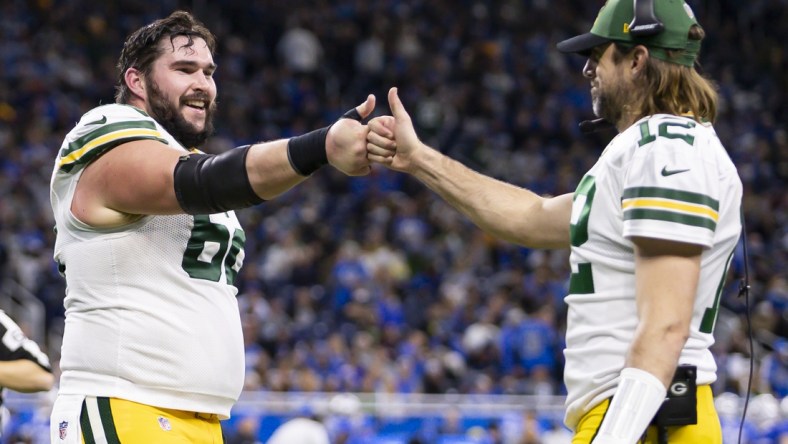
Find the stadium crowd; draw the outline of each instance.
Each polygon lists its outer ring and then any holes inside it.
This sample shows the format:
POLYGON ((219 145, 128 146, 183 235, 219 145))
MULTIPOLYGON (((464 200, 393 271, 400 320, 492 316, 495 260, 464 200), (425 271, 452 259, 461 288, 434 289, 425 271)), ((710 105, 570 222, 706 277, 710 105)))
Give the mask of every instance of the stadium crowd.
MULTIPOLYGON (((0 3, 0 279, 16 281, 46 306, 46 348, 56 369, 62 331, 64 284, 52 259, 53 225, 48 189, 54 156, 65 134, 86 110, 100 103, 113 103, 117 55, 128 32, 179 7, 194 11, 217 35, 219 106, 215 134, 203 150, 216 153, 238 145, 300 134, 328 123, 372 92, 378 97, 377 113, 387 113, 386 90, 397 85, 425 141, 479 170, 546 195, 571 192, 614 133, 581 134, 577 123, 592 116, 587 82, 580 74, 582 59, 557 53, 554 42, 586 30, 602 2, 559 0, 423 0, 223 1, 131 0, 112 2, 10 0, 0 3)), ((569 252, 547 252, 521 248, 489 238, 415 180, 377 166, 368 177, 348 178, 328 169, 276 200, 237 213, 247 233, 245 265, 237 280, 247 353, 246 389, 278 391, 504 394, 561 395, 562 345, 569 252)), ((784 0, 689 0, 708 33, 701 56, 703 71, 717 81, 722 101, 717 130, 738 168, 745 186, 744 206, 750 264, 752 327, 755 339, 755 393, 772 393, 778 401, 788 394, 788 196, 785 192, 788 175, 788 54, 784 45, 788 35, 788 3, 784 0)), ((724 286, 715 349, 720 371, 715 393, 745 394, 749 353, 745 300, 737 294, 745 258, 740 248, 724 286)))

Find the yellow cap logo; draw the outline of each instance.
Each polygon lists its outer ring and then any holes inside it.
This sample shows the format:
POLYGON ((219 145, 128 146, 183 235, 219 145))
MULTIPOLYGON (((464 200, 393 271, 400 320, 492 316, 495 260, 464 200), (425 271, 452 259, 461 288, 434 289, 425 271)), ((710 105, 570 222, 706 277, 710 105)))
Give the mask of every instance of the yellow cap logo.
POLYGON ((624 34, 628 34, 630 31, 630 24, 625 22, 623 26, 623 32, 624 34))

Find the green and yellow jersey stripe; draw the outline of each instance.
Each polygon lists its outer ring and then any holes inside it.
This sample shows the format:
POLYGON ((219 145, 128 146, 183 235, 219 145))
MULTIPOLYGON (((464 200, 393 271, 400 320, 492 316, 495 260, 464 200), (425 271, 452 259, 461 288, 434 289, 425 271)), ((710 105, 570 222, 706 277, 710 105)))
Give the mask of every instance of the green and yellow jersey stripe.
POLYGON ((702 194, 679 190, 655 187, 637 187, 624 190, 622 198, 622 207, 624 220, 658 220, 705 228, 714 231, 719 219, 719 202, 711 197, 702 194))
POLYGON ((108 124, 102 126, 70 143, 61 150, 57 164, 58 169, 65 172, 69 172, 83 167, 102 153, 123 143, 145 139, 157 140, 163 143, 168 144, 154 123, 147 121, 127 121, 108 124))

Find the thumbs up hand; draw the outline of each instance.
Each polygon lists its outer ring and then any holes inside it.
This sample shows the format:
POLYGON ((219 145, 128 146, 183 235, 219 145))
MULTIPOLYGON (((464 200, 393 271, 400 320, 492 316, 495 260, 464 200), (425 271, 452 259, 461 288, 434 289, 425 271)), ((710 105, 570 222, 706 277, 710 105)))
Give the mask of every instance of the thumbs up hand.
POLYGON ((427 147, 418 139, 411 118, 405 109, 397 93, 397 87, 390 89, 388 96, 389 105, 393 115, 376 117, 369 122, 369 132, 367 136, 367 145, 368 159, 372 162, 377 162, 397 171, 412 172, 414 156, 420 151, 427 147))

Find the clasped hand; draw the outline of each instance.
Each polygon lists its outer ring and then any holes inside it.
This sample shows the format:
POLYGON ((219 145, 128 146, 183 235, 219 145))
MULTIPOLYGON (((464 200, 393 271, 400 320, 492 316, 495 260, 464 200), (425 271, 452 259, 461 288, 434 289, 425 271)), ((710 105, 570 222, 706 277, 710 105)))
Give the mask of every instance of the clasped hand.
MULTIPOLYGON (((410 117, 398 96, 396 88, 391 88, 388 97, 392 115, 381 116, 371 119, 367 125, 354 118, 342 118, 332 125, 327 135, 326 148, 329 163, 337 169, 350 176, 366 176, 371 170, 371 163, 379 163, 394 170, 407 172, 412 169, 414 154, 422 145, 417 136, 410 117)), ((355 108, 359 118, 363 119, 371 114, 375 106, 375 95, 369 95, 366 101, 355 108)))
POLYGON ((417 137, 411 118, 405 109, 397 93, 397 88, 390 88, 388 95, 389 104, 392 112, 392 116, 380 116, 373 119, 368 123, 369 129, 367 140, 368 159, 372 162, 379 163, 397 171, 412 172, 416 152, 424 146, 417 137))
POLYGON ((361 176, 366 175, 371 171, 370 162, 367 155, 367 141, 369 129, 367 125, 362 124, 362 120, 371 114, 375 106, 375 96, 370 94, 365 102, 355 108, 357 114, 353 115, 352 110, 332 125, 328 132, 326 140, 326 152, 329 163, 337 169, 350 176, 361 176))

